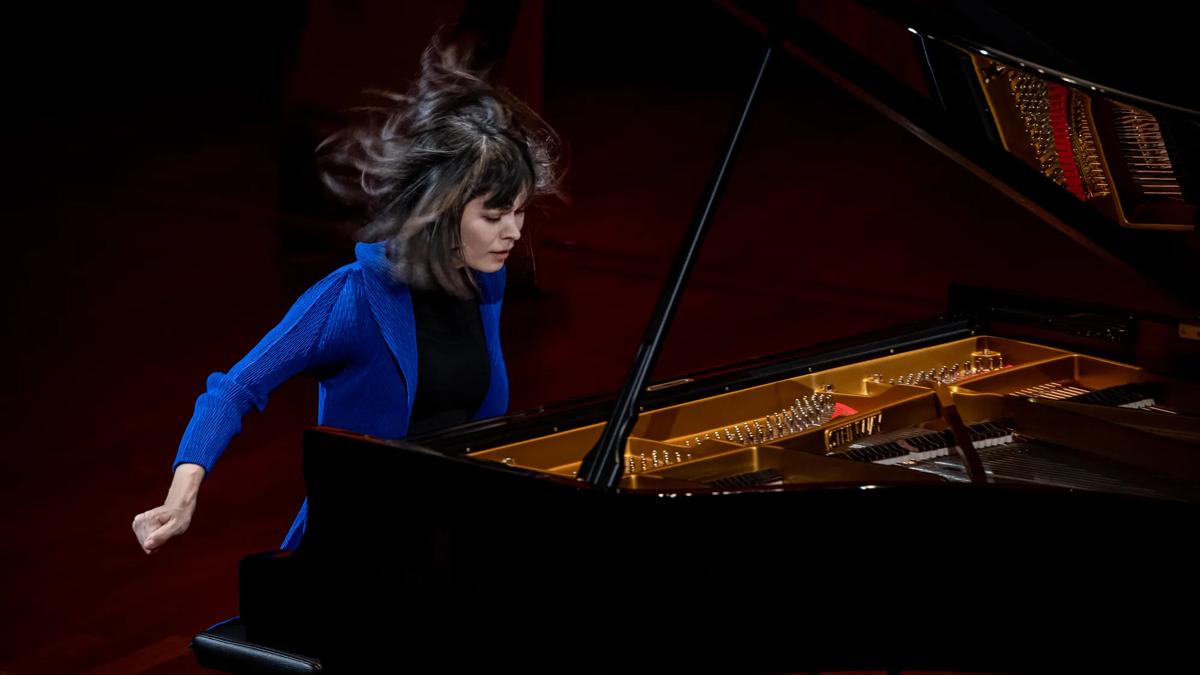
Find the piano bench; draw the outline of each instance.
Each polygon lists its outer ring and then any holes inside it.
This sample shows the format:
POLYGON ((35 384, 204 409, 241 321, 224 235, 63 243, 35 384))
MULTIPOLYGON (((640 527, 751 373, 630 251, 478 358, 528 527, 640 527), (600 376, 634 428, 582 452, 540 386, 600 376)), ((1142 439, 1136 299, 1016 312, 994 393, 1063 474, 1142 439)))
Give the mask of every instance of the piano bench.
POLYGON ((245 625, 238 619, 233 619, 212 627, 194 636, 191 646, 199 664, 203 667, 240 675, 287 675, 322 672, 322 665, 320 660, 263 646, 248 641, 245 636, 245 625))

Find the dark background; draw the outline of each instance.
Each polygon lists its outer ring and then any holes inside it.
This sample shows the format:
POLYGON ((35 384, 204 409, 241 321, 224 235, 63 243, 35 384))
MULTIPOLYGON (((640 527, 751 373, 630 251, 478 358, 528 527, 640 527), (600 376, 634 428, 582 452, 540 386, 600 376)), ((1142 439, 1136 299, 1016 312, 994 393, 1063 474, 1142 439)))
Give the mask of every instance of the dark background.
MULTIPOLYGON (((3 30, 4 248, 3 348, 10 366, 2 404, 7 439, 0 460, 1 673, 195 673, 185 647, 191 633, 236 612, 236 563, 243 554, 276 547, 301 500, 299 430, 315 421, 315 386, 302 377, 278 389, 264 415, 253 415, 205 484, 191 531, 150 558, 141 552, 128 526, 134 515, 162 503, 175 448, 208 373, 227 369, 267 331, 308 284, 350 259, 355 216, 321 194, 311 162, 315 143, 345 122, 367 86, 404 89, 432 32, 460 17, 465 3, 316 0, 272 3, 180 3, 96 9, 45 7, 12 10, 3 30)), ((1098 259, 932 149, 798 63, 778 62, 672 331, 655 380, 937 315, 951 283, 989 285, 1174 313, 1187 312, 1139 276, 1098 259)), ((528 246, 514 257, 502 337, 512 379, 512 410, 613 390, 620 385, 674 251, 689 220, 758 60, 759 36, 717 5, 692 2, 538 2, 521 3, 498 78, 536 106, 563 137, 569 150, 568 199, 530 216, 528 246)))

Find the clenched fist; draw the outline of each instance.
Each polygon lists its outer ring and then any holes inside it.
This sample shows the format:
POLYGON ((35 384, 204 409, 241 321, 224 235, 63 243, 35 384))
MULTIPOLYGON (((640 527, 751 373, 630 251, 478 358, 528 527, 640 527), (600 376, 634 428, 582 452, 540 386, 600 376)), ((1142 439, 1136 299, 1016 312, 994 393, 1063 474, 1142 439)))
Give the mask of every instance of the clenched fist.
POLYGON ((132 528, 143 550, 148 554, 152 553, 172 538, 183 533, 188 529, 195 509, 198 490, 205 474, 204 468, 195 464, 181 464, 177 469, 167 497, 163 505, 139 514, 133 519, 132 528))

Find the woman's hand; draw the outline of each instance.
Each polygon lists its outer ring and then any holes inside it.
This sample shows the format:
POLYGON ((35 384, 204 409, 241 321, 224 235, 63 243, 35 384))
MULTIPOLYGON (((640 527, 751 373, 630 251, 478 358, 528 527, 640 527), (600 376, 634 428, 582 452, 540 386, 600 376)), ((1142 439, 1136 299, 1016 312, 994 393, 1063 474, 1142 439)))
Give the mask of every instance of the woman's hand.
POLYGON ((195 508, 198 491, 205 474, 205 469, 197 464, 181 464, 176 470, 168 495, 163 505, 137 515, 133 520, 132 527, 140 545, 147 554, 153 553, 170 539, 185 532, 190 524, 195 508))

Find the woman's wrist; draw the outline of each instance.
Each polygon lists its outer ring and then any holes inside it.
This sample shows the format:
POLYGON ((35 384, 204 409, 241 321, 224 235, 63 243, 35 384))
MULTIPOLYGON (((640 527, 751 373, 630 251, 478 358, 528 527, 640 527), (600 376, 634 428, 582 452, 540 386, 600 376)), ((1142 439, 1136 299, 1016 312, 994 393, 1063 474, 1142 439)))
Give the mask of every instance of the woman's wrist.
POLYGON ((166 499, 165 504, 170 506, 185 507, 194 506, 199 489, 206 473, 205 468, 197 464, 185 463, 179 465, 175 471, 173 480, 166 499))

